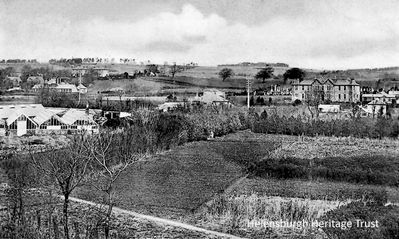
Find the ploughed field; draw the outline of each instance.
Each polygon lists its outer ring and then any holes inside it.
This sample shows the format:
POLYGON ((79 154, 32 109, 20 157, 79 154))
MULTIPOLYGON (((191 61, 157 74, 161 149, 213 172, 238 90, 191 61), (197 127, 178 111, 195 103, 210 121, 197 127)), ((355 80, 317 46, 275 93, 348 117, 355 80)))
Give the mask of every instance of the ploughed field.
MULTIPOLYGON (((310 137, 256 134, 249 131, 243 131, 207 141, 193 142, 155 156, 146 162, 140 162, 128 169, 117 182, 116 191, 118 198, 117 206, 134 211, 175 219, 209 229, 252 238, 270 237, 289 238, 300 235, 313 236, 307 238, 330 235, 339 235, 340 231, 322 230, 315 228, 301 228, 289 229, 249 227, 252 220, 264 220, 269 221, 288 220, 307 221, 336 219, 343 215, 344 219, 353 220, 357 218, 356 210, 369 213, 379 212, 383 213, 363 216, 390 222, 385 213, 391 207, 395 214, 399 210, 394 206, 383 206, 387 203, 399 204, 399 192, 397 183, 399 168, 399 152, 398 141, 326 137, 310 137)), ((80 188, 77 197, 97 201, 101 200, 92 188, 80 188)), ((370 231, 365 234, 375 233, 383 238, 387 238, 384 233, 391 227, 386 223, 377 231, 370 231)))
MULTIPOLYGON (((138 162, 123 173, 117 182, 116 193, 118 200, 117 206, 127 209, 139 211, 145 213, 173 218, 178 218, 194 211, 203 204, 224 191, 228 187, 238 179, 247 173, 247 165, 254 161, 259 160, 279 145, 277 142, 256 140, 255 138, 238 140, 226 137, 219 139, 190 143, 152 157, 149 161, 138 162)), ((95 189, 88 187, 78 189, 77 197, 96 201, 101 200, 95 192, 95 189)))

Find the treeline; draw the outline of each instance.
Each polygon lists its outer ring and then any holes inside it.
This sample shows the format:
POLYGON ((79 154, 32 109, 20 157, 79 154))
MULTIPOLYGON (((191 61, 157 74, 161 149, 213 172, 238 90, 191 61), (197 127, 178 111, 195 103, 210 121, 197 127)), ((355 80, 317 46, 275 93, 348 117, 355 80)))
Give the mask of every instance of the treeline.
POLYGON ((39 62, 35 59, 0 59, 0 63, 13 63, 11 64, 20 63, 37 63, 39 62))
POLYGON ((316 136, 318 135, 344 137, 350 136, 362 138, 377 138, 388 137, 397 138, 399 135, 399 121, 392 119, 380 118, 376 119, 362 118, 355 118, 351 120, 341 119, 337 119, 329 121, 318 120, 306 121, 300 117, 289 117, 274 115, 268 116, 266 112, 263 112, 257 119, 252 130, 257 133, 279 134, 296 135, 316 136))

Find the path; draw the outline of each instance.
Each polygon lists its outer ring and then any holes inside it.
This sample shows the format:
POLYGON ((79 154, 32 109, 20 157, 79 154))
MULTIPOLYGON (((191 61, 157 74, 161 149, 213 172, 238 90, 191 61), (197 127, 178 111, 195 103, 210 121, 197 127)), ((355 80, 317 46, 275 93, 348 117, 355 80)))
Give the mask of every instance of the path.
MULTIPOLYGON (((183 228, 189 230, 195 231, 220 237, 224 238, 241 239, 241 237, 239 237, 232 235, 224 233, 213 231, 201 228, 188 224, 172 220, 157 217, 138 213, 131 211, 122 209, 117 207, 113 207, 113 211, 114 213, 125 214, 130 215, 135 217, 162 224, 171 226, 183 228)), ((98 207, 103 206, 103 205, 88 201, 77 198, 71 197, 69 199, 72 201, 89 205, 98 207)))

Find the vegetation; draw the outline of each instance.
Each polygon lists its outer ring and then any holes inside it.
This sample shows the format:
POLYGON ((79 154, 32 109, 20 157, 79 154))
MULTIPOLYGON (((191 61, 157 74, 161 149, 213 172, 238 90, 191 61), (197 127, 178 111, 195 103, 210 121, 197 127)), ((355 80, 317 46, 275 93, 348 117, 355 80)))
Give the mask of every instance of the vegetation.
POLYGON ((353 202, 336 210, 328 212, 321 220, 347 221, 351 221, 353 226, 347 230, 342 230, 339 228, 333 228, 331 227, 323 229, 329 238, 341 238, 345 239, 360 238, 364 239, 379 238, 393 239, 399 237, 399 206, 387 206, 371 203, 353 202), (361 222, 365 223, 362 227, 357 225, 361 222), (376 227, 376 223, 378 223, 378 227, 376 227))
POLYGON ((300 116, 296 117, 291 117, 279 116, 274 114, 266 117, 267 118, 260 118, 254 123, 253 131, 257 133, 279 134, 296 135, 301 135, 314 136, 318 135, 333 136, 352 136, 362 138, 368 137, 369 138, 379 138, 388 137, 397 138, 399 134, 399 124, 397 120, 392 119, 380 118, 376 120, 365 118, 356 118, 352 120, 339 119, 328 121, 317 120, 307 121, 303 120, 300 116))
POLYGON ((287 83, 285 82, 289 79, 294 79, 303 80, 306 74, 302 69, 298 68, 291 68, 287 70, 283 75, 284 82, 287 83))
POLYGON ((267 68, 263 68, 255 75, 255 79, 261 79, 263 84, 264 82, 265 84, 265 80, 271 78, 273 75, 274 69, 271 67, 265 67, 267 68))
POLYGON ((250 169, 255 176, 283 178, 321 179, 336 181, 370 184, 395 186, 399 186, 399 176, 396 174, 399 169, 399 165, 395 157, 379 156, 369 157, 371 156, 363 157, 343 157, 321 158, 310 159, 288 158, 268 159, 257 164, 254 168, 250 169))
POLYGON ((223 81, 224 81, 232 76, 233 76, 234 73, 232 69, 228 68, 224 68, 220 70, 219 75, 219 76, 222 80, 223 81))

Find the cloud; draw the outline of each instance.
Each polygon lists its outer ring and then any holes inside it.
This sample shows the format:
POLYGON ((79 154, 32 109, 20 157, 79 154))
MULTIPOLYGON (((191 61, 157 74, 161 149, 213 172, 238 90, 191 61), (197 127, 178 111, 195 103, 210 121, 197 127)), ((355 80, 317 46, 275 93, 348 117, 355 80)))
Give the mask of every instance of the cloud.
POLYGON ((305 1, 301 8, 305 14, 283 14, 266 17, 267 20, 253 24, 230 20, 210 11, 206 15, 192 5, 186 4, 178 12, 160 12, 147 17, 127 17, 112 19, 94 16, 87 20, 71 19, 64 15, 44 14, 31 18, 12 20, 12 16, 8 16, 6 22, 0 30, 0 43, 3 49, 3 55, 10 57, 26 57, 46 59, 53 57, 89 56, 122 57, 132 57, 143 61, 149 59, 161 63, 165 61, 189 62, 194 61, 204 65, 250 61, 286 62, 301 67, 318 67, 337 68, 382 66, 397 64, 393 59, 399 59, 399 19, 397 13, 399 2, 393 1, 374 2, 342 1, 305 1))

